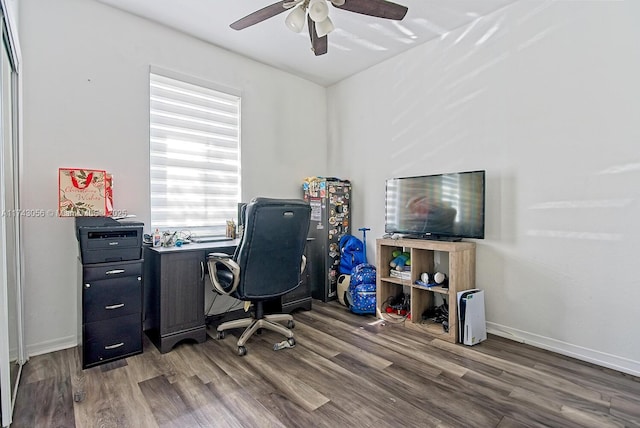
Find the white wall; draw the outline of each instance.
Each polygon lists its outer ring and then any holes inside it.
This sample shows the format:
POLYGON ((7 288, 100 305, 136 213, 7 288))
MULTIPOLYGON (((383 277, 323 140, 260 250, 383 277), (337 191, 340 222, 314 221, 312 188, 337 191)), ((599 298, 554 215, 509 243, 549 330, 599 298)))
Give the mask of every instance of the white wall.
MULTIPOLYGON (((326 116, 315 107, 326 103, 326 90, 322 87, 93 1, 79 0, 22 0, 20 7, 20 35, 24 61, 24 181, 23 208, 55 210, 57 202, 57 172, 59 167, 78 167, 106 169, 114 174, 114 206, 138 215, 139 220, 149 223, 148 126, 148 69, 152 65, 242 91, 242 194, 245 201, 255 196, 300 197, 303 177, 326 172, 326 116), (300 115, 305 110, 314 111, 314 115, 300 115)), ((74 236, 73 220, 47 216, 43 218, 25 218, 25 266, 26 341, 30 355, 76 345, 76 295, 78 284, 76 271, 77 243, 74 236)))
MULTIPOLYGON (((524 1, 361 73, 328 89, 330 174, 352 178, 354 187, 354 227, 371 226, 370 236, 379 237, 384 233, 384 192, 385 178, 480 169, 487 170, 486 239, 477 241, 477 286, 486 290, 486 315, 491 332, 631 373, 640 375, 640 343, 637 332, 640 291, 637 250, 640 239, 640 126, 640 53, 638 49, 640 2, 539 2, 524 1)), ((374 252, 373 238, 367 246, 374 252)))

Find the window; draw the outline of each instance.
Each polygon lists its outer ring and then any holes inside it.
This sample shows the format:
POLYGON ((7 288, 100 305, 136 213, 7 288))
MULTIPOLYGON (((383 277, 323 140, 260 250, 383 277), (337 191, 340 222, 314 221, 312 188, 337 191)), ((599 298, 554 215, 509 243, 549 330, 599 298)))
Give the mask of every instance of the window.
POLYGON ((187 231, 195 235, 225 235, 227 220, 235 219, 240 198, 240 154, 239 147, 240 97, 220 92, 201 85, 171 78, 150 72, 150 171, 151 229, 187 231))

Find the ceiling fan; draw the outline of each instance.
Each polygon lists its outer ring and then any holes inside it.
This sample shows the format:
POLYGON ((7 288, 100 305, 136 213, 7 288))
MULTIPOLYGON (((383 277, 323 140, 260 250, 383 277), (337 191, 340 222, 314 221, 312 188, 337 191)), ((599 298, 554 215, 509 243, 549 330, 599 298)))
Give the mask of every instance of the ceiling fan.
POLYGON ((327 54, 327 34, 334 30, 334 26, 328 15, 329 11, 328 2, 337 8, 356 13, 382 18, 396 20, 402 20, 408 11, 407 7, 384 0, 282 0, 254 12, 236 21, 229 26, 233 29, 241 30, 277 15, 287 10, 292 9, 285 21, 288 28, 295 32, 301 32, 306 19, 312 46, 312 50, 316 56, 327 54))

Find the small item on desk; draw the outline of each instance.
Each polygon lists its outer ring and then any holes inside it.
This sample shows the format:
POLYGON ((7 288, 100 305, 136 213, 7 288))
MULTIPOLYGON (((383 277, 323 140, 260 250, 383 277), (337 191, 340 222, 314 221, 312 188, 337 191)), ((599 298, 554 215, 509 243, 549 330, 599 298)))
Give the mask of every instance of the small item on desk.
POLYGON ((156 228, 154 233, 153 235, 152 244, 153 242, 153 247, 160 247, 161 245, 161 240, 162 238, 158 228, 156 228))
POLYGON ((177 235, 177 231, 172 233, 168 232, 165 232, 163 239, 162 246, 165 247, 170 247, 175 245, 175 239, 177 235))
POLYGON ((236 237, 236 226, 234 221, 232 220, 228 220, 227 222, 226 233, 226 237, 228 238, 235 239, 236 237))

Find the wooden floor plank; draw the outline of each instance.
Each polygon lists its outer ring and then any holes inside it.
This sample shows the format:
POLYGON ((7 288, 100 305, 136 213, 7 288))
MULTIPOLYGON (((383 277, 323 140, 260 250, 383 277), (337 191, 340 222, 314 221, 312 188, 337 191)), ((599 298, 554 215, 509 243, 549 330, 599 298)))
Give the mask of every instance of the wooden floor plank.
POLYGON ((441 352, 437 349, 431 348, 429 343, 434 339, 425 335, 426 344, 421 341, 421 335, 413 335, 411 339, 404 339, 391 336, 385 337, 379 334, 372 333, 363 328, 358 327, 354 328, 346 323, 337 320, 332 322, 328 320, 326 315, 315 313, 312 311, 301 314, 302 320, 317 329, 322 331, 329 332, 344 341, 355 340, 352 336, 358 336, 366 339, 370 342, 380 345, 401 354, 420 361, 423 364, 437 370, 447 371, 458 376, 463 376, 469 369, 452 361, 450 355, 445 352, 441 352))
MULTIPOLYGON (((234 339, 227 339, 223 341, 211 340, 207 342, 208 348, 217 350, 206 353, 211 356, 211 361, 218 366, 224 367, 224 371, 230 374, 236 382, 242 386, 254 399, 262 404, 267 409, 280 421, 295 421, 295 426, 334 427, 333 422, 326 424, 318 421, 314 413, 308 412, 294 401, 287 398, 277 387, 278 382, 272 382, 262 377, 260 373, 251 366, 246 364, 244 358, 238 358, 234 351, 233 343, 234 339)), ((286 422, 284 425, 291 426, 286 422)))
POLYGON ((192 414, 191 410, 185 403, 177 391, 165 376, 159 376, 139 383, 140 388, 153 414, 158 426, 163 427, 201 427, 192 414))
POLYGON ((601 427, 624 427, 618 421, 606 414, 599 415, 597 411, 590 412, 581 410, 554 399, 536 394, 522 388, 515 388, 513 392, 510 394, 510 398, 525 402, 530 406, 535 406, 543 410, 549 415, 557 415, 562 417, 567 423, 572 422, 575 426, 596 428, 601 427))
POLYGON ((623 420, 629 421, 633 421, 633 426, 640 427, 640 395, 633 397, 613 397, 611 400, 611 405, 610 410, 611 414, 618 417, 623 420))
POLYGON ((78 348, 71 354, 68 362, 75 403, 73 407, 76 426, 98 426, 113 427, 117 426, 118 418, 117 414, 120 410, 113 407, 110 395, 106 385, 102 378, 104 373, 100 366, 84 370, 83 371, 78 348))
MULTIPOLYGON (((288 352, 285 358, 280 358, 274 361, 280 373, 286 371, 298 378, 309 379, 308 383, 312 384, 331 399, 335 408, 341 408, 345 413, 356 416, 358 422, 366 424, 388 419, 397 425, 410 426, 440 426, 442 421, 430 415, 421 409, 410 404, 402 395, 402 391, 393 391, 388 384, 376 382, 382 375, 381 370, 385 370, 391 364, 373 365, 349 351, 340 354, 329 360, 309 349, 299 350, 297 348, 288 352), (364 409, 354 403, 368 402, 368 406, 364 409), (334 388, 336 384, 342 385, 339 389, 334 388), (315 373, 319 375, 315 378, 310 377, 315 373)), ((268 351, 265 347, 261 347, 257 350, 268 360, 268 351)), ((266 336, 261 340, 270 341, 266 336)))
POLYGON ((319 427, 354 426, 370 428, 402 427, 560 427, 564 428, 640 426, 640 379, 632 376, 495 336, 473 347, 449 343, 393 322, 353 314, 336 302, 313 301, 313 310, 294 313, 296 347, 274 351, 272 345, 285 339, 271 330, 252 337, 247 344, 248 355, 237 356, 236 340, 241 331, 232 331, 223 341, 210 338, 203 343, 183 343, 163 355, 145 336, 144 353, 82 371, 78 348, 32 357, 24 367, 15 407, 13 427, 277 427, 319 427))
POLYGON ((153 428, 158 426, 152 411, 136 380, 131 378, 130 371, 121 369, 115 369, 104 373, 102 377, 103 381, 106 385, 112 408, 115 410, 118 423, 117 427, 138 427, 153 428))
POLYGON ((442 374, 435 376, 422 372, 414 367, 401 367, 398 363, 386 369, 382 373, 378 373, 353 361, 349 363, 346 356, 338 356, 334 360, 362 378, 368 379, 371 384, 367 389, 381 391, 399 403, 394 405, 397 409, 395 421, 405 425, 421 424, 425 426, 438 425, 443 422, 457 426, 466 426, 473 424, 480 426, 493 426, 500 418, 492 413, 492 408, 485 408, 478 406, 462 413, 459 410, 462 403, 455 395, 456 391, 440 378, 442 374), (420 406, 416 402, 415 397, 420 397, 420 406), (413 407, 407 407, 403 404, 408 404, 413 407))
POLYGON ((130 374, 131 379, 137 383, 163 375, 171 371, 172 367, 162 360, 162 355, 156 347, 151 342, 146 335, 143 335, 143 345, 144 353, 133 356, 126 359, 128 364, 127 370, 130 374))
POLYGON ((75 426, 74 409, 72 398, 71 387, 69 378, 62 380, 58 378, 53 377, 34 381, 22 385, 19 391, 14 412, 14 419, 11 426, 15 428, 25 428, 55 426, 60 427, 75 426))
POLYGON ((532 382, 548 386, 552 386, 554 390, 559 390, 571 395, 577 396, 584 400, 588 400, 595 404, 607 404, 602 400, 602 396, 600 392, 584 387, 574 382, 549 374, 509 361, 486 355, 481 357, 471 348, 457 345, 442 341, 434 341, 432 345, 472 360, 480 359, 489 360, 492 366, 499 368, 505 372, 532 382))
MULTIPOLYGON (((336 337, 319 331, 307 326, 303 323, 299 322, 297 331, 307 332, 311 331, 315 331, 315 337, 311 337, 303 342, 304 345, 312 349, 317 350, 318 346, 316 340, 321 340, 321 345, 325 347, 332 347, 339 352, 333 353, 333 356, 340 354, 350 354, 354 358, 373 368, 382 369, 391 365, 390 361, 364 349, 356 344, 337 339, 336 337)), ((325 352, 319 351, 324 355, 330 358, 325 352)))
POLYGON ((217 425, 228 427, 242 427, 241 423, 234 415, 232 410, 227 407, 226 403, 221 402, 206 384, 197 376, 188 377, 182 378, 173 384, 183 401, 189 408, 193 417, 200 426, 205 427, 217 425))
POLYGON ((226 386, 221 383, 212 383, 206 385, 213 393, 220 403, 233 412, 233 415, 240 425, 244 427, 271 427, 278 428, 286 426, 276 416, 272 414, 258 401, 253 398, 249 392, 239 385, 234 388, 230 388, 228 383, 226 386))
POLYGON ((70 353, 76 352, 75 349, 67 349, 38 356, 38 358, 31 363, 28 371, 24 371, 21 377, 21 383, 28 383, 51 379, 64 380, 68 378, 69 374, 69 370, 68 361, 70 353))
MULTIPOLYGON (((280 341, 281 337, 269 332, 265 332, 260 336, 254 337, 247 345, 249 349, 248 354, 243 358, 246 363, 252 367, 252 371, 258 374, 265 380, 269 381, 275 389, 306 410, 311 412, 329 401, 327 397, 310 386, 304 377, 299 377, 297 373, 292 373, 289 369, 293 365, 289 349, 274 352, 272 343, 280 341)), ((234 341, 226 340, 229 345, 229 351, 235 349, 234 341)), ((291 349, 292 353, 298 349, 291 349)))

